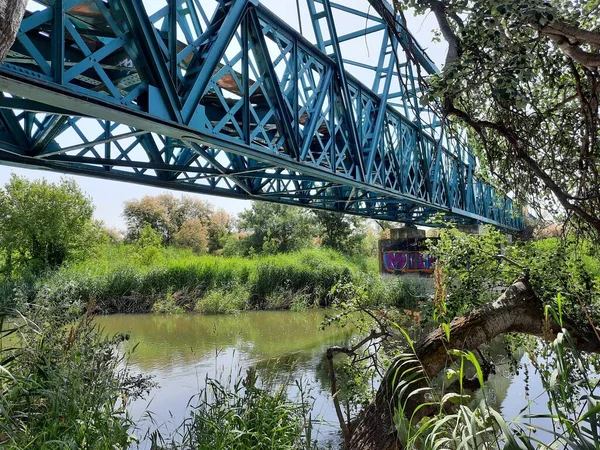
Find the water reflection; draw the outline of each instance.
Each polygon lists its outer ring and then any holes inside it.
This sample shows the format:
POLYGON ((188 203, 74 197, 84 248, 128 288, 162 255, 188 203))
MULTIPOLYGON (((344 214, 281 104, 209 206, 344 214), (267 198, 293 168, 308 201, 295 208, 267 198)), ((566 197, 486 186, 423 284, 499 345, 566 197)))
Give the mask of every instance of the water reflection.
MULTIPOLYGON (((320 331, 320 326, 325 313, 322 309, 302 312, 247 312, 231 316, 181 315, 166 316, 150 315, 117 315, 98 317, 97 321, 108 335, 124 332, 130 333, 130 340, 124 343, 124 350, 135 349, 130 360, 132 370, 154 376, 160 387, 152 392, 149 399, 138 401, 131 406, 132 415, 142 425, 137 435, 143 435, 146 428, 159 428, 164 432, 174 429, 187 415, 190 399, 204 387, 207 376, 223 380, 239 378, 250 365, 256 367, 263 378, 268 376, 280 381, 302 379, 314 398, 313 417, 331 425, 320 426, 318 438, 324 448, 339 443, 337 419, 329 395, 329 379, 324 358, 325 350, 330 345, 347 345, 352 337, 352 330, 332 327, 320 331), (152 411, 153 423, 143 418, 147 411, 152 411)), ((529 380, 525 380, 523 369, 518 377, 510 371, 503 340, 495 340, 485 351, 486 356, 495 361, 498 373, 490 376, 484 392, 474 392, 474 402, 478 403, 485 397, 489 405, 502 412, 507 419, 515 418, 527 405, 527 413, 546 413, 546 397, 538 398, 537 402, 529 403, 543 390, 539 379, 525 354, 515 355, 529 371, 529 380)), ((148 442, 143 442, 140 448, 149 449, 148 442)))
MULTIPOLYGON (((321 310, 309 310, 304 312, 247 312, 230 316, 186 315, 161 316, 153 315, 117 315, 98 317, 97 321, 106 334, 129 333, 131 339, 124 344, 124 351, 135 349, 130 358, 130 365, 133 370, 154 376, 160 387, 152 392, 149 399, 138 401, 131 405, 131 412, 142 428, 159 426, 162 432, 170 430, 183 421, 187 413, 190 398, 204 388, 206 376, 224 380, 236 377, 251 365, 257 368, 260 375, 274 377, 279 380, 302 378, 314 398, 313 416, 332 425, 320 427, 319 440, 323 443, 338 441, 338 431, 336 418, 328 396, 328 387, 323 373, 317 373, 317 367, 327 347, 333 345, 346 345, 352 337, 352 330, 332 327, 320 331, 325 312, 321 310), (153 425, 145 416, 147 411, 152 411, 153 425)), ((145 441, 140 448, 150 448, 145 441)), ((143 435, 145 430, 141 429, 136 434, 143 435)))

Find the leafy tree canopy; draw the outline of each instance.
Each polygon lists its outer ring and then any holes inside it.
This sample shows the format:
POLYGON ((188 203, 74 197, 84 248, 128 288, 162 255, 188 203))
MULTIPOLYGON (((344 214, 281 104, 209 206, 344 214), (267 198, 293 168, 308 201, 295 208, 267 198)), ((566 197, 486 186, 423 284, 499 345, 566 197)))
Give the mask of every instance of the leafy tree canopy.
MULTIPOLYGON (((410 7, 423 14, 433 13, 439 24, 439 34, 448 44, 446 63, 440 75, 428 78, 420 73, 420 80, 431 104, 445 120, 456 119, 469 127, 473 144, 493 181, 526 202, 567 216, 575 224, 583 225, 597 236, 600 232, 599 124, 600 62, 600 16, 598 2, 551 0, 491 0, 477 1, 451 0, 392 0, 398 12, 410 7)), ((385 19, 394 27, 400 26, 391 15, 385 19)), ((404 43, 409 54, 413 48, 410 43, 404 43)), ((383 0, 369 0, 376 5, 383 0)))
POLYGON ((57 267, 68 258, 84 253, 91 248, 90 243, 99 236, 99 225, 92 221, 93 207, 91 199, 82 192, 74 180, 64 179, 58 184, 49 183, 45 180, 35 180, 31 181, 13 174, 9 182, 0 191, 0 255, 4 260, 4 271, 10 276, 15 269, 24 268, 35 270, 57 267))
POLYGON ((160 233, 164 244, 170 244, 174 243, 175 234, 179 231, 186 220, 198 219, 207 224, 213 209, 209 203, 189 197, 178 198, 170 194, 162 194, 155 196, 146 196, 139 200, 125 201, 123 215, 127 225, 127 239, 132 241, 138 238, 145 224, 149 224, 152 228, 160 233))
POLYGON ((187 196, 179 198, 169 194, 163 194, 156 196, 146 196, 139 200, 125 201, 123 215, 127 224, 126 240, 135 241, 139 239, 145 226, 148 225, 162 237, 162 244, 167 245, 176 244, 180 246, 189 247, 198 253, 213 252, 222 249, 234 226, 234 218, 221 209, 214 211, 210 203, 187 196))
POLYGON ((319 228, 319 234, 321 238, 321 244, 339 251, 351 254, 362 250, 361 246, 366 236, 367 231, 365 220, 361 217, 326 211, 314 210, 313 213, 317 221, 319 228))
POLYGON ((307 210, 301 208, 279 204, 263 202, 254 202, 251 208, 239 214, 238 229, 248 232, 246 243, 247 248, 259 252, 274 253, 294 251, 309 246, 317 235, 314 221, 307 210))

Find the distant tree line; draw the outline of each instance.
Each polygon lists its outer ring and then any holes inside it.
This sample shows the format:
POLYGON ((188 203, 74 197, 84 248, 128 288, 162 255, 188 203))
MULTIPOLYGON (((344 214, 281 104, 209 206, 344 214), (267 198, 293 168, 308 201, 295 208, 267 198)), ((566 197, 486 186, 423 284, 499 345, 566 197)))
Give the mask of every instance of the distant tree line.
POLYGON ((124 234, 108 228, 100 221, 93 219, 94 206, 90 197, 83 193, 74 180, 64 179, 55 184, 44 180, 31 180, 14 175, 0 191, 0 274, 10 277, 15 273, 32 273, 55 268, 70 260, 85 258, 94 252, 98 245, 123 242, 143 247, 162 247, 173 246, 190 249, 197 254, 216 254, 249 256, 262 253, 272 254, 290 252, 313 246, 323 246, 348 254, 374 255, 379 234, 368 220, 354 216, 266 202, 255 202, 236 218, 222 209, 215 209, 210 203, 188 196, 177 197, 169 193, 124 202, 123 213, 126 225, 124 234))
POLYGON ((347 254, 372 254, 377 236, 365 218, 325 211, 314 211, 287 205, 263 202, 253 202, 250 208, 240 213, 237 219, 221 209, 216 210, 207 202, 186 196, 176 197, 171 194, 162 194, 157 196, 147 196, 141 199, 125 202, 123 214, 127 225, 125 240, 130 243, 151 243, 165 246, 172 245, 190 249, 199 254, 212 253, 245 256, 262 253, 285 253, 316 245, 331 248, 347 254))

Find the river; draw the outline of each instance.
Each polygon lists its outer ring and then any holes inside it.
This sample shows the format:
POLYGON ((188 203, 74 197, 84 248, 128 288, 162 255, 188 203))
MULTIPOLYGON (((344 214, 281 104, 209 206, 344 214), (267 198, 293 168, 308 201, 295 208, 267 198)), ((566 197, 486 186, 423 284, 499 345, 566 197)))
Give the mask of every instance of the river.
MULTIPOLYGON (((327 346, 347 344, 352 337, 352 330, 331 327, 321 330, 320 326, 325 314, 324 310, 309 310, 301 312, 281 311, 261 311, 219 316, 190 314, 186 315, 114 315, 97 317, 97 321, 107 335, 123 332, 131 336, 124 344, 123 351, 134 349, 129 361, 130 367, 133 371, 153 376, 158 385, 146 399, 133 402, 129 408, 140 429, 135 433, 143 437, 147 429, 159 428, 165 434, 172 430, 184 420, 188 413, 190 399, 202 389, 206 376, 223 380, 243 374, 246 367, 255 366, 260 376, 268 373, 281 381, 301 379, 314 400, 312 417, 319 421, 317 439, 323 448, 336 447, 340 440, 337 421, 329 393, 327 369, 324 363, 324 354, 327 346)), ((505 361, 499 356, 497 363, 498 373, 490 377, 486 387, 487 398, 509 418, 514 417, 524 405, 542 389, 538 379, 530 370, 527 385, 530 397, 526 396, 526 382, 522 370, 520 376, 512 376, 505 361)), ((143 438, 139 448, 145 450, 149 448, 149 441, 143 438)), ((534 404, 528 412, 544 412, 534 404)))

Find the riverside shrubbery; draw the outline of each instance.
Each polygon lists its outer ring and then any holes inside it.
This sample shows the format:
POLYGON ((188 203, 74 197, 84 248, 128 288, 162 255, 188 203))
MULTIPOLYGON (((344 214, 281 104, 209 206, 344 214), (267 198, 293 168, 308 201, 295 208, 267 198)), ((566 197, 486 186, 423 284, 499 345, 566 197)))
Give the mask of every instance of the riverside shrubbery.
POLYGON ((304 306, 328 306, 333 299, 332 290, 339 282, 352 283, 365 289, 372 303, 411 307, 428 293, 427 280, 380 277, 377 271, 376 260, 351 258, 329 249, 309 249, 293 253, 273 255, 257 255, 253 257, 228 257, 208 255, 198 256, 189 251, 173 248, 162 248, 146 258, 141 258, 134 245, 110 245, 102 246, 93 257, 66 265, 53 272, 4 283, 0 288, 10 296, 28 302, 35 302, 42 298, 45 302, 79 301, 85 304, 94 303, 96 312, 104 313, 153 311, 162 313, 194 311, 206 313, 225 313, 242 309, 281 309, 302 306, 297 304, 300 298, 304 306))
POLYGON ((36 305, 28 309, 26 318, 13 310, 1 310, 0 357, 1 362, 0 379, 2 394, 0 398, 0 446, 13 449, 70 448, 84 448, 92 450, 127 449, 136 439, 131 433, 133 424, 126 410, 127 401, 140 395, 153 386, 149 379, 129 373, 116 347, 123 336, 103 337, 87 314, 75 322, 68 323, 70 304, 63 309, 55 305, 36 305))
MULTIPOLYGON (((191 410, 189 417, 184 421, 172 437, 165 439, 157 432, 152 434, 153 448, 167 450, 224 449, 287 450, 316 448, 311 440, 311 432, 310 405, 303 399, 295 401, 288 399, 287 384, 272 387, 268 379, 265 383, 258 383, 255 369, 249 369, 244 377, 239 376, 233 383, 223 382, 213 379, 206 379, 205 387, 192 401, 195 405, 191 410)), ((303 390, 301 382, 296 382, 296 388, 303 390)))

